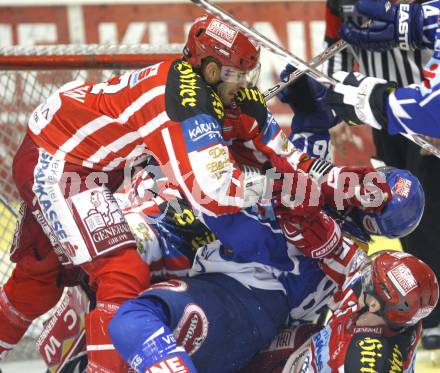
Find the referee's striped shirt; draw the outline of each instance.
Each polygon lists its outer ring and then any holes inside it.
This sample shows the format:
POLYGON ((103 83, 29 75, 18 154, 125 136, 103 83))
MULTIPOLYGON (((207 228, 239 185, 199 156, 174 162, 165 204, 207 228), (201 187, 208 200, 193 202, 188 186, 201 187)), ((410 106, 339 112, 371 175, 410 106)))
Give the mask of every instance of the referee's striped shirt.
MULTIPOLYGON (((384 52, 371 52, 352 47, 348 47, 343 51, 333 57, 323 64, 323 71, 330 76, 337 71, 353 71, 355 64, 358 64, 360 72, 365 75, 384 79, 397 82, 398 86, 406 86, 410 84, 418 83, 423 79, 422 74, 423 66, 428 62, 432 55, 432 51, 427 49, 412 51, 404 51, 397 48, 384 52)), ((326 47, 339 39, 339 30, 342 23, 349 20, 357 24, 361 25, 367 20, 356 13, 354 8, 355 0, 327 0, 326 19, 326 34, 325 39, 326 47)))

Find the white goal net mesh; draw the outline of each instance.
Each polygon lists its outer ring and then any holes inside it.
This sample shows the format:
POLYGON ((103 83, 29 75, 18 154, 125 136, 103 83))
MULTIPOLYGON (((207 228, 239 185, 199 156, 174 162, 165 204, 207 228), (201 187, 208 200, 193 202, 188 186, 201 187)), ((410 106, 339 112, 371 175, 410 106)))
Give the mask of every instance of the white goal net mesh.
MULTIPOLYGON (((102 81, 119 72, 148 65, 180 53, 182 45, 170 45, 153 48, 147 45, 129 46, 99 46, 95 45, 75 46, 67 45, 65 46, 42 46, 30 48, 16 47, 0 48, 0 286, 6 282, 12 272, 13 266, 9 259, 9 251, 15 229, 19 197, 11 175, 12 161, 24 135, 30 113, 54 91, 68 81, 79 79, 86 81, 102 81)), ((35 340, 41 332, 43 323, 48 314, 35 321, 29 329, 25 337, 7 359, 25 359, 37 356, 35 340)))

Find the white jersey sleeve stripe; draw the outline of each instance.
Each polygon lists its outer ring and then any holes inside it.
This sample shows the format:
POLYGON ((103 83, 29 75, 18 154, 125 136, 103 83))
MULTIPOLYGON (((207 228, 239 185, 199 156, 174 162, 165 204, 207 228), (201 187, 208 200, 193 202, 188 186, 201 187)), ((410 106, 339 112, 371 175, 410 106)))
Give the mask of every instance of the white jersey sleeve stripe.
POLYGON ((9 350, 14 348, 17 345, 15 344, 10 344, 4 341, 0 340, 0 347, 4 348, 9 350))
POLYGON ((152 89, 148 91, 143 94, 138 98, 122 112, 116 121, 122 124, 126 123, 132 115, 138 111, 145 105, 157 97, 165 93, 165 85, 161 85, 152 89))
POLYGON ((88 136, 114 121, 114 119, 107 116, 101 116, 89 122, 80 128, 71 138, 61 145, 55 154, 56 159, 64 159, 65 154, 70 152, 77 146, 88 136))
POLYGON ((127 122, 131 116, 142 108, 142 107, 155 98, 165 93, 165 86, 163 85, 154 88, 143 94, 123 111, 117 119, 106 116, 99 117, 79 128, 76 132, 70 139, 60 146, 60 148, 55 155, 58 159, 60 157, 64 159, 64 154, 69 153, 87 137, 110 123, 116 122, 123 124, 127 122))
POLYGON ((138 131, 141 137, 145 138, 146 137, 156 130, 163 124, 170 120, 170 119, 165 111, 164 111, 158 115, 154 118, 139 128, 138 131))
POLYGON ((98 163, 112 152, 116 153, 121 149, 135 141, 141 138, 136 130, 135 132, 130 132, 121 137, 117 139, 111 143, 105 146, 101 146, 94 154, 90 156, 88 160, 93 163, 98 163))
POLYGON ((103 167, 103 171, 110 171, 116 168, 120 163, 124 161, 128 161, 132 159, 134 159, 139 156, 143 153, 145 152, 145 146, 143 145, 138 145, 125 157, 118 157, 109 162, 107 166, 103 167))

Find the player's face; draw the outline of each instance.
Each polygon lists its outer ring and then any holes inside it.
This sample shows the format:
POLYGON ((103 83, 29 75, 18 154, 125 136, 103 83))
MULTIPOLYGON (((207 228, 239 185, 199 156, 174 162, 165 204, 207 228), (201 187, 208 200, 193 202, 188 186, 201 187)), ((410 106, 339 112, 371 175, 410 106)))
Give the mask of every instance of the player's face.
POLYGON ((366 305, 368 308, 369 312, 370 312, 374 313, 379 311, 380 309, 380 303, 374 296, 370 295, 366 295, 365 300, 366 305))
POLYGON ((221 82, 216 86, 216 90, 220 98, 224 105, 230 105, 233 101, 237 93, 241 87, 241 83, 225 82, 221 82))

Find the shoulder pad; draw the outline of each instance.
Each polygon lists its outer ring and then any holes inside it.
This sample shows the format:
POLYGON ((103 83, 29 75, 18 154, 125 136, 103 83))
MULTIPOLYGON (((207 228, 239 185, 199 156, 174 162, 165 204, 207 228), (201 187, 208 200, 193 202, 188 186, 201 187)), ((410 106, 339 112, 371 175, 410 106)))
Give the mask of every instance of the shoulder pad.
POLYGON ((251 88, 242 88, 237 94, 237 102, 241 109, 242 113, 247 115, 255 119, 259 125, 260 131, 265 127, 268 112, 266 103, 264 97, 256 86, 251 88))
POLYGON ((221 121, 224 115, 223 105, 219 97, 213 90, 192 67, 188 62, 180 59, 173 62, 169 70, 165 94, 165 101, 167 115, 174 121, 179 122, 199 114, 208 114, 221 121))

